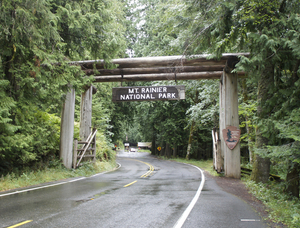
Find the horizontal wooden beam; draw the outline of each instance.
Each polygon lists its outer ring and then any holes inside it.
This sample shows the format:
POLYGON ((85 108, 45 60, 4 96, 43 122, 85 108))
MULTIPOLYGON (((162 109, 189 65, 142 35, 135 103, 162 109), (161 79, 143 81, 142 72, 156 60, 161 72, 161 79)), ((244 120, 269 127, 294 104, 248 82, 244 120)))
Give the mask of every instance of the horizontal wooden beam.
MULTIPOLYGON (((223 71, 214 71, 212 72, 192 72, 176 73, 176 78, 174 73, 151 74, 133 75, 124 75, 122 78, 122 75, 99 76, 95 76, 95 82, 118 82, 125 81, 123 82, 138 81, 153 81, 174 80, 188 80, 209 79, 220 79, 220 78, 223 73, 223 71)), ((238 72, 239 77, 244 77, 246 73, 242 72, 238 72)))
MULTIPOLYGON (((130 58, 113 59, 110 63, 115 65, 119 68, 137 68, 160 67, 166 67, 185 66, 218 65, 225 65, 226 61, 232 57, 241 56, 248 56, 250 53, 224 53, 220 59, 210 59, 211 55, 206 54, 190 56, 172 56, 152 57, 130 58)), ((108 64, 103 60, 89 60, 85 61, 74 61, 69 63, 75 65, 80 65, 84 69, 94 69, 95 66, 98 69, 103 69, 107 68, 108 64)))
POLYGON ((222 71, 224 67, 224 65, 216 65, 214 66, 191 66, 161 67, 141 68, 127 68, 107 69, 99 69, 95 70, 91 69, 83 70, 84 71, 86 75, 123 75, 144 74, 149 74, 168 73, 172 73, 193 72, 197 72, 218 71, 222 71))
MULTIPOLYGON (((89 158, 94 158, 96 156, 94 155, 85 155, 82 157, 86 158, 91 157, 89 158)), ((81 155, 80 155, 78 156, 77 157, 77 158, 81 158, 81 155)))

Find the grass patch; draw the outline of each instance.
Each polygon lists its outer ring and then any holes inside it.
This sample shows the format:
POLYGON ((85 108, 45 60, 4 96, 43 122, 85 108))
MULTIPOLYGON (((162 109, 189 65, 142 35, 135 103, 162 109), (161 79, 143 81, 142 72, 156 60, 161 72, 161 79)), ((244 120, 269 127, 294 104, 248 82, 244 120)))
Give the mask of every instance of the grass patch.
MULTIPOLYGON (((82 164, 79 168, 75 169, 67 169, 63 166, 61 161, 58 159, 54 159, 45 164, 44 168, 32 170, 32 167, 27 167, 18 173, 11 173, 7 175, 0 178, 0 192, 18 188, 26 187, 54 181, 63 180, 69 178, 86 176, 90 176, 102 172, 112 170, 116 167, 116 152, 112 150, 113 145, 108 142, 103 132, 98 131, 96 139, 96 157, 97 161, 94 163, 87 162, 82 164)), ((74 131, 74 136, 78 138, 79 136, 79 123, 75 123, 74 131)))
POLYGON ((218 174, 213 168, 213 161, 212 159, 206 160, 195 160, 193 159, 187 160, 183 158, 171 158, 173 159, 168 159, 170 160, 182 163, 190 164, 198 167, 210 173, 211 175, 216 176, 223 176, 223 174, 218 174))
POLYGON ((72 169, 70 170, 60 166, 36 171, 26 172, 19 176, 13 173, 1 177, 0 182, 0 191, 5 191, 18 188, 26 187, 43 183, 61 180, 74 177, 89 176, 102 172, 112 170, 116 167, 115 159, 111 161, 104 161, 102 162, 98 161, 95 163, 85 163, 77 169, 72 169))
POLYGON ((151 153, 151 150, 147 149, 138 149, 138 152, 144 152, 151 153))
POLYGON ((270 219, 276 222, 280 222, 287 225, 289 227, 293 228, 300 227, 300 200, 297 198, 284 193, 283 191, 284 187, 284 183, 273 182, 269 182, 265 184, 261 183, 256 183, 251 180, 246 181, 246 185, 249 189, 252 194, 253 194, 267 206, 270 219))

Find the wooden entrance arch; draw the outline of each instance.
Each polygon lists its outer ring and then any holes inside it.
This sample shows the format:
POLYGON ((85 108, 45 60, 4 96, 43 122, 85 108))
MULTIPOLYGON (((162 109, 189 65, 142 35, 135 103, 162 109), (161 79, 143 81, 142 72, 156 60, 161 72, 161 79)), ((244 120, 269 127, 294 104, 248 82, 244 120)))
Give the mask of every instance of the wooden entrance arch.
MULTIPOLYGON (((214 79, 220 79, 220 129, 221 151, 224 162, 223 169, 227 177, 240 178, 240 146, 239 144, 232 150, 227 147, 222 136, 222 130, 229 126, 239 127, 237 81, 238 77, 245 77, 245 72, 231 73, 239 59, 238 56, 247 56, 249 53, 226 53, 219 59, 211 59, 209 55, 199 55, 188 57, 178 56, 149 57, 114 59, 110 64, 114 65, 116 69, 106 69, 108 64, 101 60, 76 61, 69 64, 79 65, 86 75, 94 75, 95 82, 118 82, 141 81, 185 80, 214 79)), ((65 103, 63 109, 61 129, 61 135, 60 152, 64 165, 68 168, 72 168, 72 150, 74 122, 75 92, 72 88, 71 91, 67 94, 65 103)), ((80 127, 81 137, 85 138, 89 135, 91 127, 91 110, 93 87, 92 85, 82 94, 81 107, 81 122, 80 127)))

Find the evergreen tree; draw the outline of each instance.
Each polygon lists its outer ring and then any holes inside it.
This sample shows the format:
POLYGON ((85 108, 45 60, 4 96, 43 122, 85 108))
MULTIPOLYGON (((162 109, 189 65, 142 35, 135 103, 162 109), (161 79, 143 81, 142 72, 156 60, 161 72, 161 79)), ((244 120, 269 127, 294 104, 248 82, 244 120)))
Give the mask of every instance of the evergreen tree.
MULTIPOLYGON (((250 57, 242 57, 238 66, 238 70, 245 70, 248 74, 247 84, 255 85, 258 91, 257 95, 252 96, 251 99, 257 107, 255 109, 250 102, 241 104, 254 110, 255 115, 247 115, 248 123, 252 122, 256 126, 254 167, 252 179, 256 181, 267 181, 270 167, 270 161, 284 163, 279 160, 285 160, 285 164, 289 164, 286 170, 291 173, 296 173, 297 179, 292 183, 299 183, 299 171, 298 166, 299 162, 298 145, 298 139, 295 135, 295 129, 289 126, 298 126, 298 120, 295 114, 299 108, 299 61, 300 57, 299 40, 300 25, 299 20, 300 5, 298 1, 290 1, 284 0, 276 1, 272 0, 222 1, 216 0, 212 1, 200 0, 185 1, 181 0, 172 0, 168 1, 158 1, 153 5, 145 5, 143 18, 144 22, 141 39, 137 43, 137 53, 144 55, 156 54, 154 45, 160 46, 166 36, 172 38, 160 49, 164 53, 189 54, 211 53, 218 57, 225 52, 250 52, 250 57), (156 37, 160 37, 159 41, 154 41, 156 37), (152 13, 147 15, 147 10, 152 13), (287 146, 291 149, 286 150, 287 146)), ((203 104, 198 104, 194 109, 203 104)))
POLYGON ((97 1, 83 0, 79 1, 55 0, 36 0, 30 1, 20 0, 0 1, 0 85, 1 89, 0 96, 1 105, 0 110, 0 163, 2 168, 1 172, 13 171, 30 165, 33 167, 55 157, 58 153, 59 145, 59 121, 60 109, 71 84, 80 93, 84 85, 89 84, 91 80, 84 76, 80 68, 69 64, 69 60, 82 60, 86 58, 97 57, 108 60, 124 53, 125 48, 122 4, 117 1, 97 1))

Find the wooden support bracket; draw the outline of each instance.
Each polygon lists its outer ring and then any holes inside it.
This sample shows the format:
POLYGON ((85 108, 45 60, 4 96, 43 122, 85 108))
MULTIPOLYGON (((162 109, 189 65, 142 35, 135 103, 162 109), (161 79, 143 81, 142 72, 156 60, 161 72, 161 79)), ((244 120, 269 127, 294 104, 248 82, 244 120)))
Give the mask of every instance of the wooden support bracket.
POLYGON ((79 165, 83 157, 84 158, 93 158, 93 162, 97 161, 96 160, 96 137, 97 129, 93 129, 93 130, 88 137, 86 141, 79 141, 76 139, 74 140, 74 144, 73 163, 73 168, 77 168, 79 165), (92 151, 93 153, 92 155, 84 154, 88 151, 92 151), (78 144, 82 144, 83 145, 82 148, 78 149, 78 144), (78 157, 80 159, 77 161, 78 157), (91 144, 93 144, 92 148, 91 145, 91 144))

